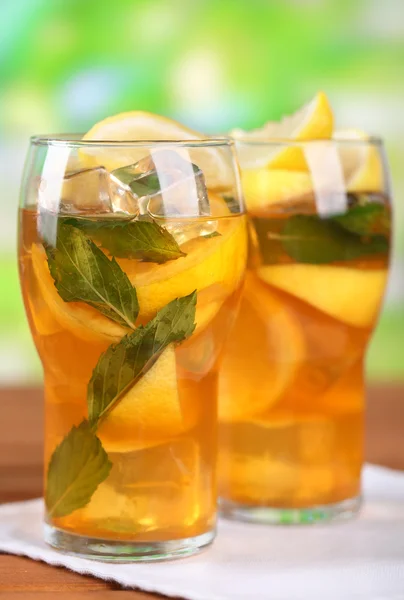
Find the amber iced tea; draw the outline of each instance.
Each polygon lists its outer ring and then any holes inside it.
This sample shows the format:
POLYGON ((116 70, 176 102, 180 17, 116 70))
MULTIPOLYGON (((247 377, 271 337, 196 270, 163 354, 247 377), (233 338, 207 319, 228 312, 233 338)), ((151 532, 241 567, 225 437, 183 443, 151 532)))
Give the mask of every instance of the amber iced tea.
MULTIPOLYGON (((197 186, 200 217, 192 217, 179 205, 187 200, 177 172, 168 194, 156 189, 159 173, 131 170, 119 178, 120 190, 114 192, 112 212, 99 204, 96 214, 90 202, 90 177, 110 179, 108 173, 83 170, 64 177, 58 213, 42 198, 37 206, 21 209, 20 268, 25 303, 34 339, 45 370, 45 487, 47 540, 61 549, 111 560, 138 557, 159 558, 192 552, 213 538, 216 506, 215 462, 216 444, 216 408, 218 364, 225 337, 236 308, 246 259, 246 226, 235 199, 197 186), (139 213, 129 215, 121 197, 130 191, 130 202, 138 201, 139 213), (127 188, 130 177, 137 180, 127 188)), ((197 166, 192 166, 193 177, 200 176, 197 166)))
MULTIPOLYGON (((221 377, 219 417, 220 422, 219 491, 224 514, 249 520, 261 520, 280 523, 307 522, 352 515, 359 507, 361 467, 363 463, 364 413, 364 359, 366 348, 377 318, 386 282, 390 241, 390 211, 388 197, 381 192, 323 193, 320 200, 323 211, 325 206, 334 207, 327 215, 319 214, 319 200, 313 192, 277 201, 273 198, 274 188, 266 189, 262 184, 262 173, 257 169, 255 181, 252 170, 244 180, 247 206, 254 206, 249 212, 250 251, 248 273, 235 328, 227 348, 221 377)), ((292 178, 292 187, 294 173, 283 172, 281 178, 292 178)), ((267 182, 272 177, 267 171, 263 178, 267 182)))

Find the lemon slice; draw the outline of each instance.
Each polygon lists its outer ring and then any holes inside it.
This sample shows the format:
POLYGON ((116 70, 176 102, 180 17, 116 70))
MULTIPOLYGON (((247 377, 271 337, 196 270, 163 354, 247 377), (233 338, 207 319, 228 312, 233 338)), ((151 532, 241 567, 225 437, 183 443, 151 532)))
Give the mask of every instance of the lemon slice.
POLYGON ((261 284, 250 273, 247 278, 238 318, 225 352, 219 380, 219 418, 222 422, 241 421, 254 417, 267 410, 277 402, 293 380, 297 368, 304 352, 304 344, 302 332, 297 321, 278 298, 261 284))
POLYGON ((177 383, 176 362, 174 346, 170 345, 163 352, 156 362, 134 386, 129 390, 101 424, 97 432, 107 452, 121 452, 139 449, 139 439, 144 445, 149 439, 163 440, 177 435, 194 424, 197 417, 197 405, 186 396, 186 402, 181 402, 177 383))
POLYGON ((262 168, 260 169, 247 169, 242 172, 242 182, 246 205, 248 210, 254 212, 274 204, 281 203, 310 194, 313 190, 313 186, 310 174, 302 171, 291 171, 284 169, 270 169, 262 168))
POLYGON ((363 270, 337 266, 302 264, 290 264, 288 265, 272 265, 259 267, 257 271, 260 278, 267 283, 292 295, 331 316, 345 323, 358 327, 371 327, 378 314, 386 285, 387 273, 385 269, 372 269, 363 270))
POLYGON ((251 144, 237 144, 237 151, 242 169, 251 168, 267 167, 278 169, 307 170, 307 167, 303 152, 299 147, 281 146, 282 140, 311 140, 330 139, 333 131, 333 114, 327 97, 323 92, 319 92, 312 100, 292 115, 285 117, 279 122, 269 122, 262 127, 249 132, 237 128, 230 133, 237 140, 241 140, 255 143, 251 144), (276 143, 276 139, 281 143, 277 146, 266 143, 270 141, 276 143))
MULTIPOLYGON (((188 256, 160 265, 152 263, 140 263, 134 260, 118 259, 120 265, 136 288, 140 307, 139 322, 146 323, 163 307, 176 298, 188 295, 196 289, 198 293, 197 299, 196 318, 197 329, 201 329, 216 315, 224 301, 241 284, 247 257, 247 236, 244 218, 234 217, 219 225, 221 235, 211 238, 198 237, 186 243, 181 247, 188 256)), ((32 244, 32 264, 43 302, 57 323, 81 339, 92 342, 118 342, 129 330, 104 316, 95 309, 80 302, 65 302, 59 295, 49 270, 45 253, 40 245, 32 244)))
POLYGON ((119 264, 126 272, 132 284, 136 287, 140 308, 139 318, 140 322, 146 322, 155 316, 156 312, 175 298, 187 295, 196 289, 198 292, 196 322, 201 319, 201 309, 205 303, 203 299, 203 290, 214 285, 216 291, 211 300, 215 303, 221 303, 240 285, 244 272, 247 253, 247 242, 245 222, 243 218, 236 217, 228 220, 219 225, 220 236, 207 239, 202 237, 195 238, 182 245, 181 249, 186 253, 185 257, 159 265, 151 263, 136 263, 130 261, 118 259, 119 264))
POLYGON ((336 131, 333 137, 337 140, 347 140, 347 144, 340 144, 339 151, 347 188, 351 192, 382 192, 384 188, 384 183, 383 166, 378 147, 370 141, 370 137, 365 132, 354 129, 336 131))
POLYGON ((32 320, 32 324, 36 332, 43 336, 49 336, 61 331, 61 325, 54 317, 43 298, 41 290, 38 285, 38 280, 33 269, 27 269, 30 288, 30 293, 27 299, 27 303, 29 310, 29 314, 32 320))
POLYGON ((41 336, 45 336, 52 335, 61 331, 61 325, 57 322, 49 311, 45 303, 40 301, 41 306, 40 308, 39 303, 30 298, 28 298, 28 303, 30 310, 30 312, 35 329, 41 336))
MULTIPOLYGON (((148 141, 162 140, 167 141, 200 141, 206 139, 206 135, 192 130, 171 119, 151 113, 142 111, 130 111, 111 116, 97 123, 84 135, 83 140, 104 142, 111 141, 119 142, 148 141)), ((192 162, 202 170, 208 187, 215 188, 227 188, 235 183, 230 162, 227 158, 225 152, 212 141, 212 145, 206 145, 202 147, 182 148, 183 152, 188 152, 192 162)), ((148 149, 141 145, 99 145, 93 144, 80 148, 80 157, 83 164, 89 167, 102 165, 110 171, 136 162, 148 155, 148 149)))
POLYGON ((64 328, 71 332, 79 338, 86 341, 95 342, 105 341, 111 343, 121 339, 128 331, 128 330, 104 316, 95 309, 82 303, 72 302, 67 303, 60 296, 55 286, 54 281, 49 271, 46 255, 43 249, 40 245, 32 244, 32 262, 33 268, 42 298, 53 318, 64 328))

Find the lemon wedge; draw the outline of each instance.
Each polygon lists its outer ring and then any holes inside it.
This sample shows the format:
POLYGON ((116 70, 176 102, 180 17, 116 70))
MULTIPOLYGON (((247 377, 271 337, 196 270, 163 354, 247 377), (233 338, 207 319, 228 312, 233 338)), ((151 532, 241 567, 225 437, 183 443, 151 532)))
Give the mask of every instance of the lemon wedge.
POLYGON ((124 452, 139 449, 139 439, 145 445, 145 441, 153 439, 158 440, 165 439, 177 435, 194 424, 197 417, 197 403, 191 401, 188 396, 184 395, 186 402, 181 402, 177 383, 176 362, 174 346, 170 345, 163 352, 156 362, 143 376, 123 397, 107 416, 98 429, 97 434, 100 438, 107 452, 124 452))
POLYGON ((351 192, 382 192, 384 188, 384 184, 383 165, 378 146, 370 140, 370 136, 362 131, 354 129, 341 130, 334 133, 334 139, 340 141, 347 140, 346 144, 341 144, 339 148, 339 152, 347 188, 351 192))
POLYGON ((330 139, 333 131, 333 114, 327 97, 323 92, 319 92, 312 100, 292 115, 285 117, 279 122, 269 122, 262 127, 248 132, 237 128, 230 133, 234 139, 254 143, 248 144, 237 144, 237 150, 240 164, 242 169, 251 168, 267 167, 275 169, 308 170, 302 149, 297 147, 292 147, 281 143, 290 140, 295 140, 299 141, 312 140, 330 139), (273 141, 273 145, 266 142, 273 141), (278 139, 279 144, 275 144, 278 139))
POLYGON ((303 335, 297 321, 284 305, 270 290, 267 289, 250 273, 247 277, 239 314, 224 356, 219 381, 219 419, 223 422, 241 421, 254 417, 267 410, 277 402, 291 383, 304 353, 304 344, 303 335))
POLYGON ((284 169, 273 169, 262 168, 258 169, 245 169, 242 173, 242 182, 246 205, 248 210, 253 212, 261 210, 270 205, 281 203, 310 194, 313 190, 313 186, 310 173, 302 171, 291 171, 284 169))
POLYGON ((288 265, 271 265, 259 267, 257 271, 259 277, 265 282, 294 296, 329 315, 343 322, 356 327, 371 327, 378 314, 382 300, 388 272, 384 269, 369 269, 365 270, 336 266, 304 264, 290 264, 288 265))
MULTIPOLYGON (((102 142, 103 144, 86 145, 80 148, 80 157, 83 164, 88 167, 103 166, 110 171, 136 162, 148 155, 148 148, 140 144, 122 144, 122 142, 165 140, 164 141, 192 141, 196 142, 206 139, 207 136, 186 127, 174 120, 148 112, 140 111, 130 111, 111 116, 95 124, 83 137, 84 141, 102 142), (107 145, 108 141, 117 143, 107 145)), ((212 140, 211 145, 182 148, 181 152, 188 152, 190 160, 202 170, 208 187, 213 188, 228 188, 234 184, 232 166, 223 149, 212 140)))

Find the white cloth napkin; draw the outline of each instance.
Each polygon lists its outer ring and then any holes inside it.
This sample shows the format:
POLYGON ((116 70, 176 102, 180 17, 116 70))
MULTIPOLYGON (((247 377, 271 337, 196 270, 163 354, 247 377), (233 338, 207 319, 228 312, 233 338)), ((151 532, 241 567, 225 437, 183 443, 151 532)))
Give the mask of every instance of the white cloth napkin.
POLYGON ((164 563, 115 564, 96 562, 64 555, 49 548, 42 540, 42 518, 43 504, 41 499, 0 506, 0 551, 29 557, 76 571, 147 591, 194 600, 391 600, 404 600, 404 474, 379 467, 367 466, 364 471, 365 506, 360 518, 351 522, 328 525, 273 527, 220 521, 218 536, 211 548, 197 556, 164 563))

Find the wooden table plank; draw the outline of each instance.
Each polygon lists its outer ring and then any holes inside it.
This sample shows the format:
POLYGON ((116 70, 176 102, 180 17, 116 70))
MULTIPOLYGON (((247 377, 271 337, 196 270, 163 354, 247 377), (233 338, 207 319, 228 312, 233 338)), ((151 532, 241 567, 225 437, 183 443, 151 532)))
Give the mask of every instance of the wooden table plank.
POLYGON ((404 469, 404 382, 386 385, 379 385, 371 387, 368 392, 366 427, 366 444, 365 455, 368 462, 397 469, 404 469))
MULTIPOLYGON (((58 589, 51 591, 30 592, 22 591, 1 592, 0 596, 1 600, 56 600, 71 600, 153 600, 153 598, 164 600, 165 596, 149 594, 145 592, 123 590, 109 591, 111 590, 73 591, 62 592, 58 589), (56 590, 57 596, 54 595, 56 590)), ((176 600, 174 597, 170 600, 176 600)))
POLYGON ((0 502, 5 502, 37 497, 42 494, 43 432, 43 393, 41 388, 0 388, 0 502))
MULTIPOLYGON (((62 588, 67 591, 84 591, 105 590, 106 586, 104 581, 89 576, 85 576, 69 571, 62 567, 55 567, 23 557, 3 555, 0 561, 0 591, 5 592, 32 591, 57 592, 62 588)), ((109 583, 108 587, 112 589, 119 589, 119 586, 109 583)))
MULTIPOLYGON (((42 494, 42 391, 38 389, 0 388, 0 503, 37 497, 42 494)), ((57 600, 76 600, 81 598, 99 600, 149 600, 163 598, 159 595, 124 590, 115 584, 87 576, 80 575, 61 568, 51 566, 22 557, 0 555, 0 586, 1 600, 53 600, 57 591, 57 600)), ((376 385, 369 390, 368 397, 366 451, 366 459, 377 464, 404 469, 404 384, 376 385)))

